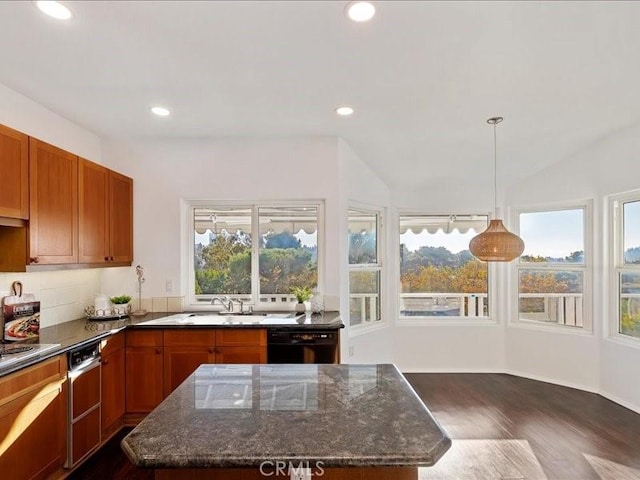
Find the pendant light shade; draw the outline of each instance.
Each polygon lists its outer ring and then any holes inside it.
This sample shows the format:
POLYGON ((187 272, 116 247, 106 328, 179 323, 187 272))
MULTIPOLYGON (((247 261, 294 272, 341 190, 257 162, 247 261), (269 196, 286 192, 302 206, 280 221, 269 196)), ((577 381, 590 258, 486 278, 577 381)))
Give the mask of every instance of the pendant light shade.
MULTIPOLYGON (((475 237, 470 241, 469 248, 471 253, 480 260, 490 262, 509 262, 520 256, 524 250, 524 242, 520 237, 508 231, 503 224, 502 219, 493 219, 485 231, 475 237)), ((486 121, 494 127, 494 191, 495 211, 497 211, 497 156, 496 125, 502 121, 503 117, 494 117, 486 121)))
POLYGON ((471 253, 477 258, 483 261, 492 262, 509 262, 521 255, 524 249, 524 243, 521 238, 507 230, 500 219, 493 219, 490 223, 486 230, 472 239, 469 246, 471 253))

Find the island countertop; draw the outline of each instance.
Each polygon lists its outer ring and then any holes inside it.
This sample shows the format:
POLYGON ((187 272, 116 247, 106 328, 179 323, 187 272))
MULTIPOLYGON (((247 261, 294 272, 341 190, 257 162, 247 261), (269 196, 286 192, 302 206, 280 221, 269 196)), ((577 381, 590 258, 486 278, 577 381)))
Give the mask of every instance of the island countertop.
POLYGON ((358 365, 275 364, 271 365, 202 365, 134 429, 121 443, 128 457, 138 467, 161 469, 190 468, 258 468, 265 462, 321 462, 326 467, 428 466, 434 464, 450 446, 451 442, 429 411, 397 368, 392 364, 358 365))

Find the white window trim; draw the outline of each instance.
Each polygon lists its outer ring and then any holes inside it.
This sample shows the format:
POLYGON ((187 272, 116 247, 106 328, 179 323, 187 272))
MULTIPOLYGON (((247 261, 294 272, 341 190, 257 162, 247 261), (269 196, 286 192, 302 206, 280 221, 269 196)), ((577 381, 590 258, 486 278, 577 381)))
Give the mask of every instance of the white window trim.
POLYGON ((520 225, 519 216, 523 213, 537 213, 567 210, 583 209, 584 213, 583 236, 585 266, 556 263, 550 264, 521 263, 519 258, 514 261, 511 267, 511 273, 510 288, 513 293, 510 298, 508 327, 518 328, 567 334, 581 336, 594 336, 593 319, 593 265, 594 261, 593 244, 593 199, 576 201, 538 204, 514 207, 511 211, 511 221, 514 233, 520 235, 520 225), (519 273, 520 269, 529 270, 571 270, 583 272, 583 326, 579 327, 567 325, 551 324, 521 319, 519 313, 519 273))
POLYGON ((610 221, 609 231, 611 242, 609 263, 610 267, 610 285, 609 320, 605 328, 607 339, 635 348, 640 348, 640 338, 625 335, 619 332, 620 320, 620 302, 619 279, 621 272, 640 273, 640 265, 624 265, 623 211, 622 207, 624 203, 640 201, 640 189, 610 196, 608 197, 610 221))
POLYGON ((347 243, 347 276, 348 300, 347 305, 350 305, 349 275, 351 271, 356 271, 360 269, 367 271, 371 271, 375 268, 380 272, 379 281, 379 298, 380 302, 379 309, 380 320, 365 324, 355 325, 351 325, 350 312, 350 308, 347 309, 348 325, 349 336, 357 336, 385 328, 389 325, 388 324, 386 312, 387 304, 385 292, 387 291, 386 287, 388 276, 387 269, 384 262, 386 249, 385 235, 386 227, 385 208, 368 205, 353 201, 350 201, 347 209, 347 227, 348 221, 349 210, 356 210, 366 214, 373 214, 377 215, 378 225, 376 235, 376 252, 377 264, 355 265, 349 264, 348 255, 349 247, 347 243))
MULTIPOLYGON (((182 250, 181 267, 182 276, 181 280, 184 309, 190 311, 219 311, 221 307, 208 304, 196 303, 195 298, 194 269, 193 265, 194 253, 194 246, 193 217, 195 208, 211 206, 220 206, 256 208, 252 213, 252 221, 257 226, 257 208, 264 207, 282 207, 313 206, 317 207, 318 242, 317 291, 324 295, 326 291, 324 286, 326 257, 325 226, 325 201, 320 199, 296 200, 225 200, 214 199, 210 200, 196 199, 181 199, 182 250)), ((258 270, 259 255, 252 255, 252 286, 251 299, 250 303, 245 303, 245 307, 251 306, 257 311, 277 311, 288 310, 289 305, 281 302, 271 303, 260 302, 258 297, 259 275, 253 275, 258 270)), ((258 235, 252 235, 252 253, 258 245, 258 235)))
POLYGON ((497 265, 493 263, 488 263, 488 289, 489 315, 485 317, 473 317, 475 318, 456 316, 442 317, 424 316, 400 317, 399 300, 401 292, 400 275, 400 258, 399 254, 400 248, 400 217, 407 216, 458 216, 485 215, 487 219, 487 227, 493 215, 491 212, 478 213, 480 212, 469 213, 455 212, 439 213, 409 210, 398 210, 396 220, 396 228, 394 233, 395 243, 395 250, 394 261, 396 272, 396 300, 395 305, 396 325, 402 327, 429 326, 439 326, 454 327, 467 326, 494 327, 500 324, 500 317, 498 313, 497 297, 498 283, 497 265))

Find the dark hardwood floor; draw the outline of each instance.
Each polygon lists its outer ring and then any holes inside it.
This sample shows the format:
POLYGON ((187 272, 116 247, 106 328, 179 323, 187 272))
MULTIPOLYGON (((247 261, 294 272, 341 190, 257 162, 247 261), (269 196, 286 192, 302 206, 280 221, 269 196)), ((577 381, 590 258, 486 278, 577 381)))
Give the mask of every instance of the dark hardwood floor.
POLYGON ((421 473, 421 478, 481 479, 486 478, 537 478, 553 480, 615 480, 640 479, 640 415, 595 394, 505 374, 405 374, 408 380, 453 440, 452 448, 430 472, 421 473), (466 457, 474 458, 473 462, 466 461, 466 457))
MULTIPOLYGON (((504 374, 405 374, 408 380, 452 439, 453 446, 434 467, 420 469, 420 480, 493 480, 497 479, 560 480, 640 480, 640 415, 594 394, 504 374)), ((148 471, 134 468, 120 449, 119 442, 127 432, 122 431, 68 478, 75 480, 127 479, 140 480, 154 478, 148 471)))

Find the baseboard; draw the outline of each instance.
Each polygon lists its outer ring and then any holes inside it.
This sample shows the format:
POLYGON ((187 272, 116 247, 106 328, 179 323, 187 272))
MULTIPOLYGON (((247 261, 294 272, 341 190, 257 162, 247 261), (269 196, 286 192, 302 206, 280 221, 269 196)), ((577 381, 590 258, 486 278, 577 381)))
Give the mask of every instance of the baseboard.
POLYGON ((475 373, 479 374, 492 373, 508 373, 501 369, 470 369, 466 368, 458 369, 444 368, 428 369, 420 368, 422 369, 405 368, 397 367, 403 373, 466 373, 475 373))
POLYGON ((534 375, 527 373, 520 372, 515 370, 502 370, 502 374, 503 373, 520 377, 557 385, 571 388, 576 389, 590 393, 599 394, 601 393, 598 390, 586 385, 577 383, 562 381, 557 379, 538 375, 534 375))
POLYGON ((640 406, 631 403, 623 400, 607 392, 600 392, 599 395, 632 411, 636 413, 640 414, 640 406))

